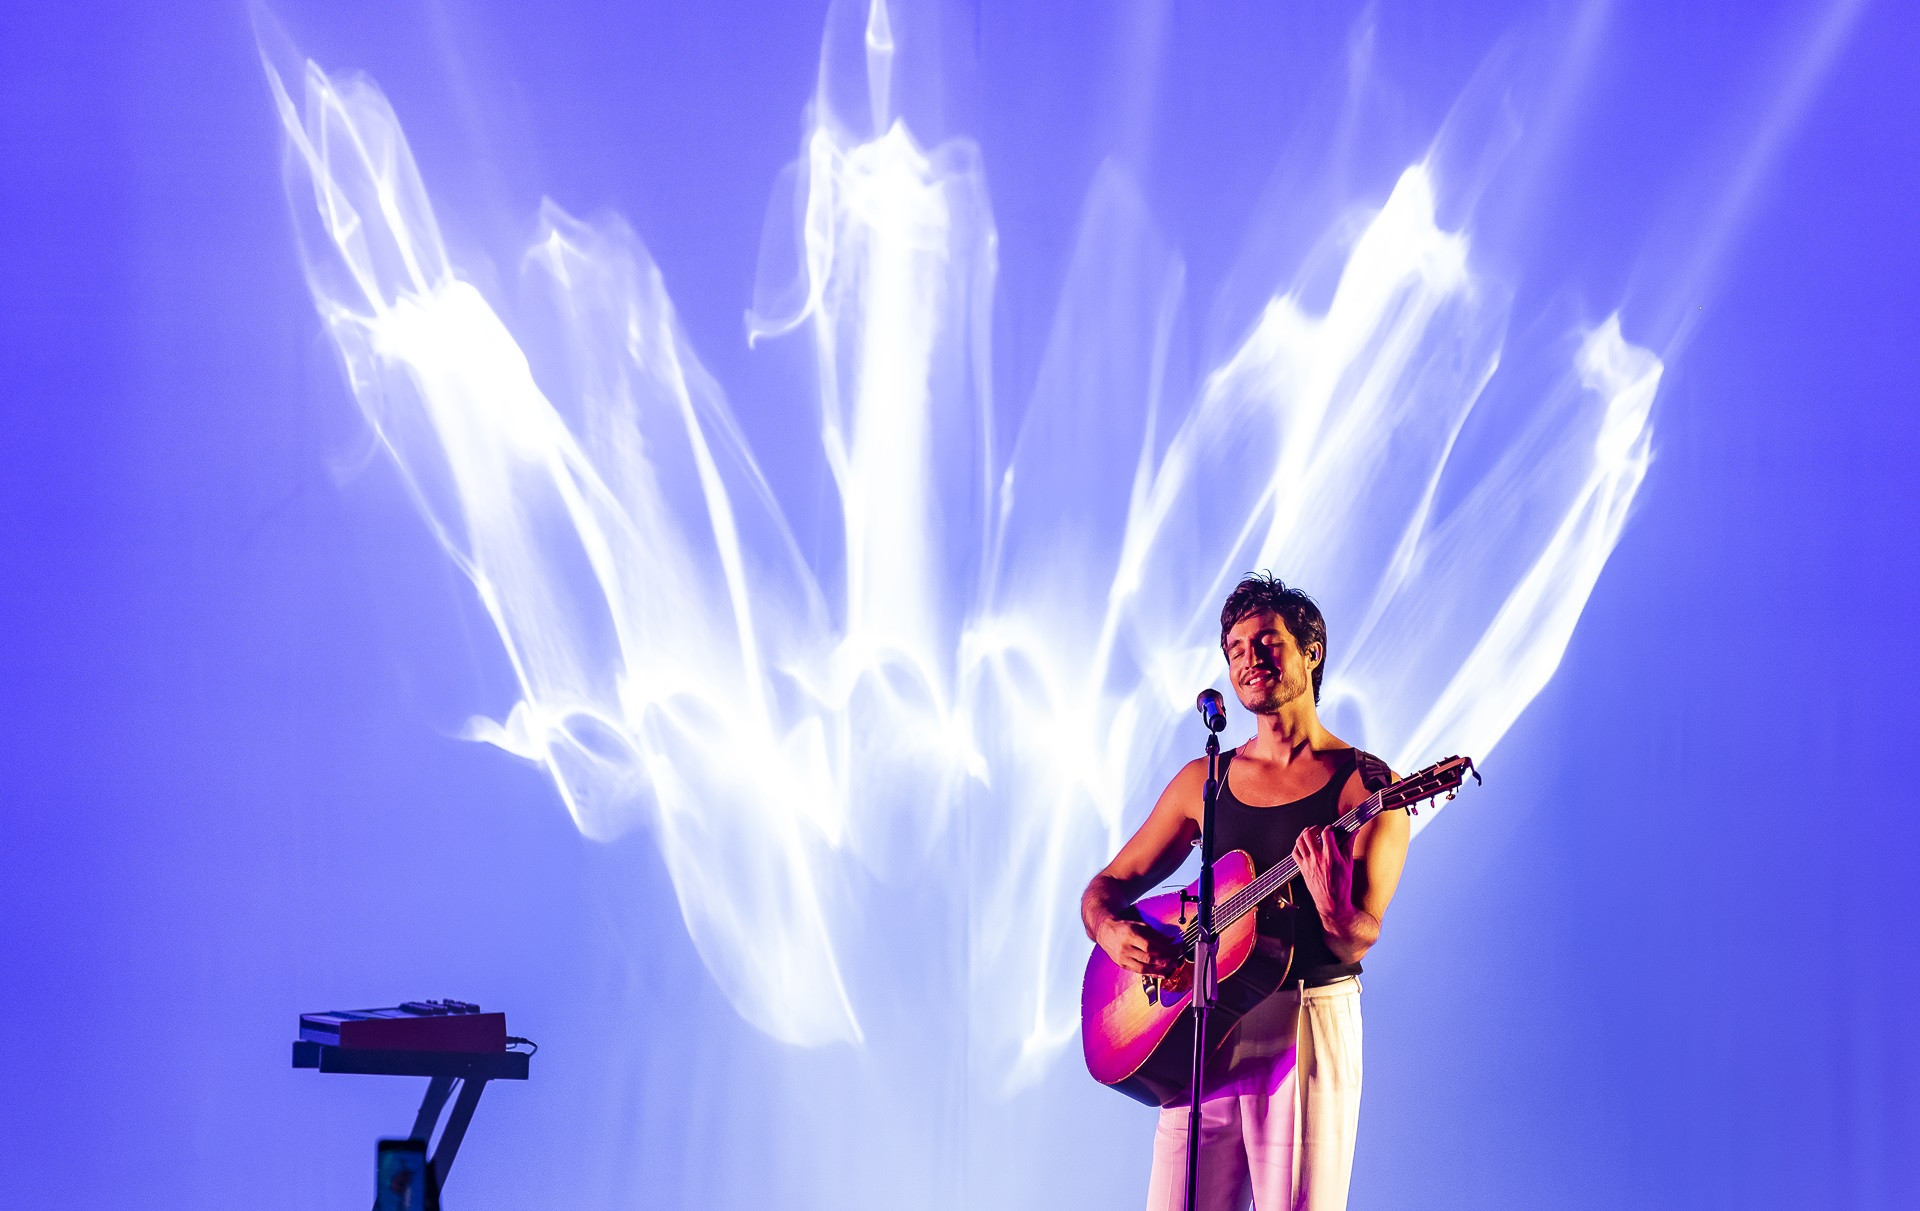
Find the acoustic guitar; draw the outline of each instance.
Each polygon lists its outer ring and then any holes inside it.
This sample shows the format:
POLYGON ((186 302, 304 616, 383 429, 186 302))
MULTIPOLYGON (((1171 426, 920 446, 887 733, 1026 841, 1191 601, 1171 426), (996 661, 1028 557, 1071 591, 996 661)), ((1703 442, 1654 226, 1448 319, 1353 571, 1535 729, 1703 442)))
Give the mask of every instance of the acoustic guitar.
MULTIPOLYGON (((1082 988, 1082 1034, 1087 1066, 1093 1078, 1147 1104, 1161 1106, 1183 1099, 1191 1078, 1193 1015, 1187 1012, 1191 1003, 1198 881, 1183 891, 1145 898, 1135 905, 1141 919, 1170 938, 1178 939, 1187 958, 1168 976, 1149 976, 1123 969, 1096 945, 1088 962, 1082 988)), ((1216 1003, 1208 1015, 1208 1050, 1216 1049, 1240 1018, 1283 985, 1291 962, 1290 948, 1282 958, 1255 950, 1255 909, 1271 896, 1281 893, 1299 872, 1291 856, 1256 876, 1249 855, 1237 850, 1215 857, 1216 1003)), ((1469 773, 1480 780, 1471 760, 1455 755, 1377 791, 1334 822, 1341 834, 1351 835, 1382 812, 1404 807, 1417 814, 1417 805, 1443 795, 1451 799, 1469 773)))

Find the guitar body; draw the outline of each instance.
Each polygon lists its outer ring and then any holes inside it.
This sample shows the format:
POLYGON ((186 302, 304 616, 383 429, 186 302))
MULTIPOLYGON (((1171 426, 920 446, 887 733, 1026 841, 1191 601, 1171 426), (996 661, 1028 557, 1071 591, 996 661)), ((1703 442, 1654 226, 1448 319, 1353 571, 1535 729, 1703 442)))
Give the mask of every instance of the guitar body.
MULTIPOLYGON (((1082 993, 1082 1033, 1087 1066, 1095 1079, 1150 1105, 1161 1106, 1184 1098, 1191 1079, 1193 1016, 1187 1011, 1192 1001, 1192 963, 1186 963, 1171 977, 1148 977, 1122 968, 1096 946, 1087 964, 1082 993)), ((1281 986, 1289 964, 1255 952, 1256 913, 1248 912, 1221 928, 1216 968, 1219 996, 1208 1016, 1208 1052, 1214 1050, 1246 1013, 1281 986)), ((1140 900, 1136 907, 1144 921, 1176 941, 1194 918, 1197 883, 1189 885, 1184 902, 1179 892, 1140 900)), ((1219 856, 1214 864, 1216 904, 1223 904, 1254 881, 1252 859, 1242 850, 1219 856)))
MULTIPOLYGON (((1191 960, 1169 977, 1147 977, 1122 969, 1096 946, 1088 963, 1082 989, 1082 1034, 1087 1066, 1095 1079, 1147 1104, 1162 1106, 1184 1100, 1190 1086, 1193 1040, 1191 960)), ((1215 859, 1218 1000, 1208 1015, 1207 1051, 1210 1055, 1248 1012, 1283 984, 1292 960, 1291 938, 1262 952, 1256 946, 1257 905, 1280 895, 1299 870, 1290 856, 1256 876, 1249 855, 1236 850, 1215 859)), ((1376 791, 1333 823, 1342 834, 1350 837, 1382 811, 1404 809, 1417 814, 1417 804, 1444 795, 1450 800, 1468 774, 1480 779, 1471 759, 1454 755, 1376 791)), ((1197 882, 1185 892, 1148 898, 1135 905, 1142 920, 1179 943, 1192 919, 1197 882)))

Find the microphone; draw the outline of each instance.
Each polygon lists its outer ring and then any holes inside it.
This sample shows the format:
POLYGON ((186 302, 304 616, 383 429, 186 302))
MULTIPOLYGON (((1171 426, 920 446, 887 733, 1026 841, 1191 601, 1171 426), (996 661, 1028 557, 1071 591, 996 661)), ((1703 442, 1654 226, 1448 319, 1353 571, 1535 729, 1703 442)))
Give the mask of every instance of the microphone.
POLYGON ((1223 697, 1217 690, 1209 688, 1200 693, 1196 701, 1196 708, 1201 715, 1208 730, 1216 733, 1224 730, 1226 723, 1223 697))

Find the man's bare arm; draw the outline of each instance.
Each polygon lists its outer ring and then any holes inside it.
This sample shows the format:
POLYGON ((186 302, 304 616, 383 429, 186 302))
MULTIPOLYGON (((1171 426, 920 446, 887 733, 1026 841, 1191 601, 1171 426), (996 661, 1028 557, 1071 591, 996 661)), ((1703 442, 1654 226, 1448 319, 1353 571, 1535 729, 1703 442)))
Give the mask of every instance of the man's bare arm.
POLYGON ((1107 866, 1091 880, 1082 896, 1081 915, 1088 937, 1103 948, 1116 963, 1130 970, 1155 974, 1171 971, 1180 958, 1172 942, 1139 921, 1131 906, 1137 898, 1179 867, 1198 831, 1193 808, 1200 800, 1205 774, 1205 762, 1196 760, 1182 769, 1169 784, 1142 825, 1107 866))
MULTIPOLYGON (((1332 828, 1304 830, 1293 854, 1313 895, 1329 949, 1343 963, 1357 962, 1379 939, 1382 919, 1402 874, 1410 838, 1410 825, 1405 811, 1395 810, 1381 813, 1348 841, 1332 828)), ((1370 792, 1356 775, 1343 793, 1340 806, 1343 812, 1360 803, 1370 792)))

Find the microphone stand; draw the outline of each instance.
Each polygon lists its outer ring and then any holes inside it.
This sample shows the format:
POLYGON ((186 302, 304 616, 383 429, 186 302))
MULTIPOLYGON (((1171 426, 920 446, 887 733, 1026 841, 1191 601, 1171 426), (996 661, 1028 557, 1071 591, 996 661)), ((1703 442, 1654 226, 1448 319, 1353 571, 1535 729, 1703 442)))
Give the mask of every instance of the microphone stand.
POLYGON ((1193 1041, 1188 1128, 1185 1207, 1191 1211, 1198 1205, 1200 1128, 1208 1016, 1217 996, 1215 959, 1218 940, 1214 928, 1214 859, 1215 807, 1219 789, 1219 752, 1218 727, 1225 727, 1223 714, 1207 718, 1208 734, 1206 745, 1207 777, 1204 788, 1200 838, 1201 866, 1198 884, 1196 937, 1193 964, 1193 1041))

